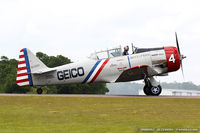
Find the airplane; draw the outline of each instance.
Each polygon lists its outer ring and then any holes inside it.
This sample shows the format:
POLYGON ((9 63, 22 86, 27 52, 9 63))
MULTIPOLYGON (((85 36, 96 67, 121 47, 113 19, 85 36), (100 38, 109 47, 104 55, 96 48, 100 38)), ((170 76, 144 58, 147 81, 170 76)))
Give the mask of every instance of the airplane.
POLYGON ((18 64, 16 83, 20 86, 35 86, 39 87, 36 92, 41 95, 43 91, 41 87, 43 86, 56 85, 76 84, 97 83, 107 83, 124 82, 140 80, 144 80, 145 85, 143 89, 144 93, 148 96, 158 96, 161 94, 162 90, 160 83, 155 80, 154 76, 167 76, 171 72, 177 71, 181 67, 183 74, 182 60, 187 57, 181 54, 179 46, 177 34, 175 33, 177 47, 172 46, 153 48, 139 48, 133 47, 133 53, 129 55, 122 56, 122 49, 121 47, 93 53, 86 61, 82 61, 68 64, 52 68, 47 67, 44 63, 37 58, 29 49, 23 48, 20 52, 18 64))

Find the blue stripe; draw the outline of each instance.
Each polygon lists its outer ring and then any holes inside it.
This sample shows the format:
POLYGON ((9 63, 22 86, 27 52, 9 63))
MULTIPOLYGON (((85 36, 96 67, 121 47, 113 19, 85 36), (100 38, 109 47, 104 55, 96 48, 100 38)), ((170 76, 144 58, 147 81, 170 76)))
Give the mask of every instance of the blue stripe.
POLYGON ((23 50, 26 64, 27 70, 29 81, 29 85, 32 86, 33 86, 31 74, 31 71, 28 57, 27 53, 27 49, 25 47, 23 50))
POLYGON ((89 73, 82 83, 86 83, 87 81, 90 77, 98 65, 101 61, 102 60, 98 60, 89 73))
POLYGON ((131 64, 130 61, 129 56, 127 56, 129 64, 129 68, 131 68, 131 64))

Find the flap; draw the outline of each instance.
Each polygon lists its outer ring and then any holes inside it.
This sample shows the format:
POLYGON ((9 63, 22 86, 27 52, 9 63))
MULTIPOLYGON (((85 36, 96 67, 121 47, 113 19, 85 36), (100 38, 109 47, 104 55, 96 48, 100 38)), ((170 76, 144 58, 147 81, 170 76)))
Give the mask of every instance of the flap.
POLYGON ((124 82, 137 80, 144 79, 145 75, 149 76, 153 76, 158 74, 158 72, 151 67, 147 65, 142 65, 140 66, 136 66, 128 69, 122 72, 122 73, 118 78, 116 81, 117 82, 124 82))

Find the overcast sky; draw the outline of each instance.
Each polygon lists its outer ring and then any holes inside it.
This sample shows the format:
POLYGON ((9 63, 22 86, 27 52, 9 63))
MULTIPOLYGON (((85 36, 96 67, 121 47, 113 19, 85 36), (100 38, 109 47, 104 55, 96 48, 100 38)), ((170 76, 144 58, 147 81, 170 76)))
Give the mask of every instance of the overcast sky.
POLYGON ((124 46, 133 42, 137 47, 150 47, 171 46, 175 46, 175 39, 174 32, 176 31, 178 34, 181 52, 188 57, 183 61, 185 77, 185 80, 183 79, 180 71, 171 74, 168 77, 158 78, 159 81, 173 82, 174 81, 180 82, 187 81, 191 81, 199 85, 200 81, 199 75, 200 73, 200 61, 199 57, 200 53, 200 0, 114 0, 34 0, 0 0, 0 56, 4 55, 9 57, 18 59, 19 50, 25 47, 30 49, 34 53, 40 51, 49 55, 63 55, 75 61, 82 60, 88 56, 92 51, 113 47, 120 45, 124 46))

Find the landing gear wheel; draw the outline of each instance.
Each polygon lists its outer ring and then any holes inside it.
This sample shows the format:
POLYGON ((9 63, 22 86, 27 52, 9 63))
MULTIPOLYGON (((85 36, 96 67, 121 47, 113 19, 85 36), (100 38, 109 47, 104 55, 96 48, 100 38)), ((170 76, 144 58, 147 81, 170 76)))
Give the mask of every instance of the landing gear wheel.
POLYGON ((162 91, 162 89, 158 82, 153 78, 155 77, 148 77, 145 75, 144 79, 145 85, 143 89, 143 90, 146 95, 155 96, 159 96, 162 91))
POLYGON ((43 90, 40 88, 37 89, 37 94, 42 94, 43 90))
POLYGON ((151 95, 151 93, 149 88, 146 84, 143 89, 143 90, 146 96, 147 95, 151 95))
POLYGON ((156 86, 152 86, 150 90, 152 96, 159 96, 162 91, 162 89, 160 85, 156 86))
POLYGON ((148 96, 159 96, 162 91, 162 89, 160 85, 156 86, 149 86, 145 85, 143 89, 144 93, 148 96))

